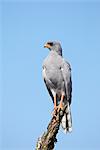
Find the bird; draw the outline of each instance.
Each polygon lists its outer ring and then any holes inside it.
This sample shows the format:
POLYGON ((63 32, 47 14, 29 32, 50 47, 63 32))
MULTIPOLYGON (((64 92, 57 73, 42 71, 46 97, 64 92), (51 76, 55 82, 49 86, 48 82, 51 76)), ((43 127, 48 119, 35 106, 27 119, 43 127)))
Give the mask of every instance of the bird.
POLYGON ((61 123, 60 123, 65 133, 73 131, 72 130, 72 119, 71 110, 72 92, 72 85, 71 70, 71 66, 68 61, 66 61, 63 57, 62 52, 62 48, 60 42, 56 41, 48 41, 44 44, 44 48, 48 48, 49 49, 49 53, 48 56, 44 59, 42 67, 42 73, 43 79, 50 96, 51 96, 52 99, 54 104, 54 111, 59 111, 63 109, 65 105, 67 105, 66 109, 62 118, 61 123))

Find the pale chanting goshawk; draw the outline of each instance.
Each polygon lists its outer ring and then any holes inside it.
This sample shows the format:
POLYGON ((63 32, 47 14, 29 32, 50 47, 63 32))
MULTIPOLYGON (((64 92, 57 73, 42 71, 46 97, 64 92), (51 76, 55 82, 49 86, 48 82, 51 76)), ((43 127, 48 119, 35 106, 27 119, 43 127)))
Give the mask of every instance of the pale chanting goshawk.
POLYGON ((55 41, 48 41, 44 46, 44 47, 49 49, 50 50, 49 54, 45 59, 43 63, 43 70, 42 72, 44 81, 46 86, 49 93, 52 98, 54 105, 54 111, 59 111, 65 106, 63 105, 67 105, 67 107, 64 115, 61 122, 61 125, 65 132, 65 133, 73 131, 72 130, 72 119, 70 106, 72 97, 72 86, 71 73, 71 69, 70 64, 66 61, 64 59, 62 55, 62 49, 60 43, 55 41))

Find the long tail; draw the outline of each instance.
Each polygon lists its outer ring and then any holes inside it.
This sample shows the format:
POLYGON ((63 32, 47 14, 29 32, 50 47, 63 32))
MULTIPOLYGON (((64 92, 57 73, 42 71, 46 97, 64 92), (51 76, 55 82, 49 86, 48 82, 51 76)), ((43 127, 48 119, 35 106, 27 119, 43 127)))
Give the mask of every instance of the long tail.
POLYGON ((68 102, 68 105, 65 112, 61 122, 61 125, 64 131, 64 133, 71 132, 72 132, 72 119, 70 107, 68 102))

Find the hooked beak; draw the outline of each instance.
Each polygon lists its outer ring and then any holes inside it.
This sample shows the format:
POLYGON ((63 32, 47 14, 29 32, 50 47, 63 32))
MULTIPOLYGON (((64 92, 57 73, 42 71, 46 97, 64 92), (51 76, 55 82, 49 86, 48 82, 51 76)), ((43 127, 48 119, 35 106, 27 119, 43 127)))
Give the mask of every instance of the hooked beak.
POLYGON ((44 46, 44 48, 49 48, 50 50, 51 47, 47 42, 44 46))

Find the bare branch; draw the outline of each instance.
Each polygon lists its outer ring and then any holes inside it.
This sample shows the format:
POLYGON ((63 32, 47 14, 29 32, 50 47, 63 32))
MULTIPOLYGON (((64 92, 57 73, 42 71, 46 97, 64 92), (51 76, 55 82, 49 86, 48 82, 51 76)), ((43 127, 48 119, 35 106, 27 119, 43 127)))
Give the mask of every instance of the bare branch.
POLYGON ((66 109, 67 105, 65 105, 62 111, 61 109, 59 112, 54 112, 54 114, 47 128, 47 131, 43 133, 42 137, 38 138, 38 140, 36 146, 36 150, 53 150, 56 142, 57 142, 57 138, 56 138, 60 125, 62 118, 66 109))

